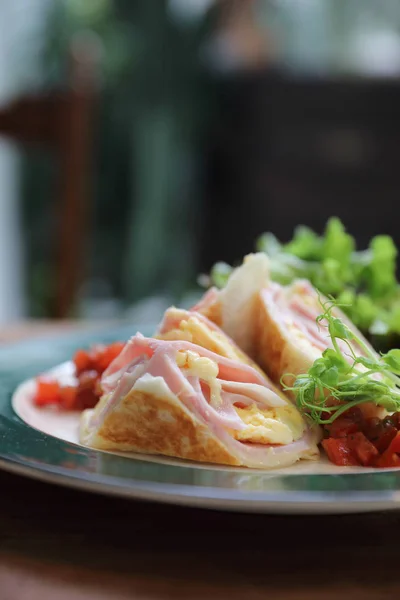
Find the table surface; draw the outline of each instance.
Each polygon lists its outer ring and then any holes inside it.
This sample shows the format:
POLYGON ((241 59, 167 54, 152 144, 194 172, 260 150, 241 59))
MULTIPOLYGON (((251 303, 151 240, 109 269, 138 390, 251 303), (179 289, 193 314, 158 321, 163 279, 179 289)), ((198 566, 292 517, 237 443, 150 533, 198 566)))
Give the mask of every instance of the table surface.
MULTIPOLYGON (((114 499, 48 485, 6 473, 0 474, 0 600, 92 600, 136 598, 142 600, 177 599, 282 600, 330 600, 335 598, 361 600, 397 598, 400 592, 397 528, 400 524, 400 513, 395 512, 348 516, 274 516, 234 514, 114 499)), ((18 328, 17 339, 40 332, 40 327, 18 328)), ((4 335, 3 339, 15 339, 15 329, 4 335)))

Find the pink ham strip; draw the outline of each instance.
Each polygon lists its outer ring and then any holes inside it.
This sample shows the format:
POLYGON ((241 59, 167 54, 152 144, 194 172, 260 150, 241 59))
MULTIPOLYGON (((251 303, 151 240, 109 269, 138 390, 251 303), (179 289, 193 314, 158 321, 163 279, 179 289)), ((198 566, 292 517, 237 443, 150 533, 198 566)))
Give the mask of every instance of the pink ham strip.
MULTIPOLYGON (((314 311, 304 303, 300 295, 295 290, 282 287, 275 283, 263 290, 261 296, 270 308, 274 308, 275 318, 279 319, 282 325, 286 327, 286 320, 291 322, 308 338, 310 343, 321 352, 333 346, 328 335, 324 335, 323 331, 319 329, 316 319, 320 312, 314 311), (290 291, 292 296, 288 297, 290 291)), ((347 345, 338 339, 339 346, 350 363, 352 361, 347 345)), ((317 297, 315 290, 310 286, 303 284, 302 288, 303 292, 307 293, 313 297, 317 297)), ((353 344, 354 349, 357 346, 353 344)), ((360 352, 357 347, 357 352, 360 352)))
MULTIPOLYGON (((227 340, 233 347, 237 347, 234 341, 228 336, 216 325, 203 315, 194 311, 193 309, 190 310, 180 309, 172 307, 165 312, 163 319, 159 326, 158 330, 160 334, 166 333, 174 329, 178 328, 183 320, 187 320, 194 316, 201 322, 205 324, 209 329, 218 333, 227 339, 227 340)), ((272 389, 270 392, 271 406, 280 406, 285 405, 285 400, 281 399, 272 389)), ((252 394, 252 398, 249 403, 255 402, 259 405, 265 405, 256 394, 252 394)), ((224 390, 233 388, 234 384, 230 382, 220 380, 223 385, 224 390)), ((239 392, 236 389, 233 393, 237 396, 239 392)), ((249 390, 248 394, 251 394, 251 390, 249 390)))
MULTIPOLYGON (((188 380, 191 384, 193 389, 201 400, 197 407, 199 410, 199 414, 197 416, 201 415, 204 423, 208 424, 211 419, 217 418, 219 423, 222 427, 239 431, 244 429, 245 427, 244 423, 235 410, 232 402, 222 394, 222 404, 216 409, 209 404, 210 398, 209 387, 206 385, 202 387, 198 378, 196 377, 188 377, 188 380)), ((184 402, 190 410, 193 410, 193 404, 190 404, 190 398, 188 403, 184 402)))
POLYGON ((216 303, 219 299, 219 292, 217 288, 211 287, 203 296, 196 305, 191 308, 191 311, 197 312, 207 309, 216 303))
MULTIPOLYGON (((327 325, 326 321, 320 324, 319 328, 316 322, 316 318, 323 312, 316 309, 313 310, 303 302, 301 295, 294 291, 294 295, 290 300, 289 307, 295 314, 300 316, 305 327, 310 336, 315 339, 315 343, 322 351, 329 347, 333 347, 332 343, 326 328, 325 329, 326 333, 324 337, 323 332, 324 324, 327 325)), ((340 348, 350 364, 352 362, 352 358, 349 352, 349 348, 345 342, 341 340, 337 340, 340 348)), ((302 287, 303 291, 317 301, 318 296, 314 288, 310 285, 303 284, 302 287)), ((355 343, 350 343, 355 353, 363 355, 365 354, 359 346, 355 343)))
MULTIPOLYGON (((256 403, 261 408, 267 408, 285 406, 288 401, 285 400, 274 391, 264 387, 264 391, 268 397, 268 403, 258 392, 257 387, 247 383, 246 394, 252 403, 256 403)), ((218 380, 221 382, 223 391, 230 392, 237 395, 241 395, 243 388, 242 384, 238 384, 238 382, 232 381, 224 381, 218 380)))
MULTIPOLYGON (((194 349, 200 350, 196 345, 171 342, 159 343, 159 340, 146 339, 139 335, 130 340, 127 356, 132 357, 143 356, 143 361, 146 367, 145 372, 155 377, 162 377, 169 388, 187 407, 201 421, 205 423, 216 436, 242 464, 252 467, 271 467, 287 464, 298 458, 310 448, 311 440, 307 431, 301 439, 285 446, 271 446, 244 444, 234 439, 229 431, 232 427, 232 397, 227 397, 222 405, 222 413, 217 412, 209 405, 200 388, 199 382, 193 387, 174 361, 177 351, 181 349, 194 349)), ((109 412, 113 410, 135 383, 137 369, 132 373, 123 373, 109 401, 95 420, 89 425, 96 429, 109 412)), ((243 375, 238 379, 245 382, 251 379, 257 379, 256 383, 266 386, 267 382, 256 372, 254 377, 249 377, 249 371, 254 369, 224 359, 229 365, 233 375, 243 375)), ((216 362, 220 364, 221 358, 205 350, 204 355, 215 357, 216 362)), ((124 361, 119 361, 117 367, 124 361)), ((132 365, 128 362, 128 369, 132 365)))
POLYGON ((140 334, 136 334, 125 346, 121 353, 110 365, 103 375, 101 382, 102 386, 105 391, 112 391, 122 373, 128 369, 130 364, 141 354, 146 354, 150 356, 159 348, 166 352, 170 349, 176 351, 191 351, 201 356, 209 358, 218 364, 219 368, 218 378, 226 380, 232 380, 263 385, 271 389, 273 385, 250 365, 244 364, 238 362, 218 355, 206 349, 186 341, 172 341, 158 340, 150 338, 145 338, 140 334))
POLYGON ((329 338, 325 338, 322 333, 319 329, 315 319, 319 315, 317 315, 311 321, 301 313, 301 311, 297 309, 296 305, 291 305, 291 315, 293 320, 298 328, 309 338, 310 342, 320 350, 323 351, 331 344, 329 338))
POLYGON ((132 367, 140 356, 146 356, 150 357, 153 353, 146 341, 146 338, 139 333, 137 333, 135 337, 128 341, 121 352, 108 367, 104 372, 101 379, 101 385, 104 392, 112 392, 117 384, 119 379, 127 369, 128 365, 132 367), (133 339, 136 340, 134 344, 131 343, 133 339))
MULTIPOLYGON (((194 411, 204 422, 208 422, 210 415, 217 420, 221 426, 238 430, 243 429, 244 424, 233 408, 224 403, 217 409, 210 406, 199 388, 194 390, 192 381, 199 378, 185 378, 175 361, 176 350, 172 349, 168 350, 157 348, 150 358, 142 354, 142 363, 136 365, 132 373, 130 374, 131 364, 121 376, 107 405, 103 410, 105 417, 127 393, 144 372, 155 377, 162 377, 167 384, 172 393, 176 395, 189 409, 194 411)), ((143 340, 139 340, 140 345, 143 340)))

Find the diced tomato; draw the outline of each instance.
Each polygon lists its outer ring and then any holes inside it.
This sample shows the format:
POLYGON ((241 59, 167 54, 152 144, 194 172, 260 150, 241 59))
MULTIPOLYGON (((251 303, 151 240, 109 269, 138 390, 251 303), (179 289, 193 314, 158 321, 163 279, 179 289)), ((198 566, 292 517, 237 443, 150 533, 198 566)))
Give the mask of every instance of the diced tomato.
POLYGON ((82 373, 79 377, 76 398, 76 408, 83 410, 87 408, 93 408, 97 403, 100 397, 98 390, 99 376, 97 372, 93 370, 82 373))
POLYGON ((95 407, 99 401, 100 397, 93 389, 88 388, 86 389, 78 389, 76 396, 75 410, 83 410, 95 407))
POLYGON ((370 424, 366 423, 362 430, 366 436, 374 445, 380 453, 386 451, 392 441, 397 434, 397 429, 392 426, 389 422, 381 421, 378 419, 373 419, 379 423, 368 425, 370 424))
POLYGON ((77 390, 76 386, 62 386, 60 389, 60 398, 61 396, 60 404, 64 409, 69 410, 73 410, 76 406, 76 402, 77 390))
POLYGON ((346 438, 329 438, 322 441, 322 445, 330 461, 339 466, 359 466, 360 464, 359 460, 350 446, 346 438))
POLYGON ((349 446, 352 450, 359 461, 363 466, 368 466, 372 464, 374 460, 379 454, 377 449, 366 437, 362 432, 358 432, 349 436, 347 441, 349 446))
POLYGON ((92 368, 92 360, 88 352, 82 350, 78 350, 75 354, 73 360, 75 366, 76 374, 78 375, 83 372, 92 368))
POLYGON ((397 432, 396 436, 392 441, 388 449, 388 451, 393 453, 400 454, 400 432, 397 432))
POLYGON ((346 412, 332 423, 324 428, 327 437, 322 444, 330 460, 337 465, 355 465, 372 466, 381 468, 400 467, 400 411, 381 419, 373 417, 366 418, 357 407, 346 412))
POLYGON ((348 435, 359 431, 359 424, 349 417, 344 416, 338 418, 332 423, 324 427, 329 432, 329 437, 336 438, 342 438, 348 435))
POLYGON ((383 423, 388 424, 389 424, 395 428, 395 429, 400 430, 400 412, 397 412, 387 416, 383 419, 383 423))
POLYGON ((36 382, 36 393, 34 397, 34 403, 38 406, 43 406, 55 404, 59 403, 60 395, 60 386, 58 382, 54 380, 46 379, 42 378, 38 378, 36 382))
POLYGON ((399 455, 390 451, 389 447, 385 452, 376 458, 374 462, 374 466, 380 468, 400 467, 400 459, 399 455))
POLYGON ((93 346, 90 351, 78 350, 74 355, 73 360, 75 367, 75 374, 78 380, 76 385, 61 386, 58 382, 44 378, 37 378, 37 387, 34 402, 37 406, 55 405, 66 410, 82 410, 95 407, 102 394, 101 383, 100 384, 101 376, 110 364, 121 352, 125 344, 121 342, 116 342, 108 346, 100 345, 93 346))
POLYGON ((103 373, 111 363, 121 352, 125 344, 117 342, 106 347, 100 352, 98 352, 95 361, 96 369, 99 373, 103 373))
POLYGON ((348 410, 342 415, 336 419, 330 424, 325 426, 325 430, 327 431, 329 435, 328 437, 338 438, 345 437, 350 434, 355 432, 360 431, 360 426, 363 419, 362 414, 359 408, 355 407, 348 410))
POLYGON ((394 467, 400 467, 400 432, 398 432, 395 437, 392 441, 387 449, 375 462, 375 466, 383 468, 394 467))

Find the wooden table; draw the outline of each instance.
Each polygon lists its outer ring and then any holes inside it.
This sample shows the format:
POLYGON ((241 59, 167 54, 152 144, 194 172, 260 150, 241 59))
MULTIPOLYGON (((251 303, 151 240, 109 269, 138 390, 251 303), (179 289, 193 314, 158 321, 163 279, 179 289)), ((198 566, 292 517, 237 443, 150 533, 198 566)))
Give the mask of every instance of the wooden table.
POLYGON ((177 599, 266 600, 396 599, 400 592, 399 547, 400 513, 378 513, 366 515, 331 517, 300 517, 233 514, 119 500, 56 487, 0 472, 0 600, 119 600, 131 598, 146 600, 177 599))

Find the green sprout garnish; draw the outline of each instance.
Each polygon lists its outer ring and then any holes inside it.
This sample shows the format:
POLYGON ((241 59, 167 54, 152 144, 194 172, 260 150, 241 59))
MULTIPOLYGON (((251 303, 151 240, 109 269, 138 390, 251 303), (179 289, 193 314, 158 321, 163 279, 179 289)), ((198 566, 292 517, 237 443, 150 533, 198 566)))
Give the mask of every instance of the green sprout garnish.
POLYGON ((284 390, 293 392, 299 409, 306 414, 315 422, 322 425, 331 423, 350 408, 368 402, 384 408, 389 412, 400 410, 400 349, 395 349, 379 356, 345 323, 331 311, 338 305, 331 299, 324 302, 319 299, 324 312, 317 318, 318 327, 326 327, 333 347, 323 351, 322 357, 317 359, 307 373, 296 376, 286 373, 281 380, 284 390), (284 384, 288 377, 295 380, 292 385, 284 384))

